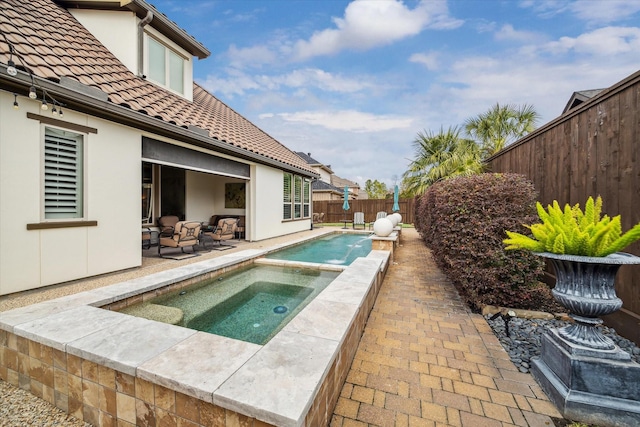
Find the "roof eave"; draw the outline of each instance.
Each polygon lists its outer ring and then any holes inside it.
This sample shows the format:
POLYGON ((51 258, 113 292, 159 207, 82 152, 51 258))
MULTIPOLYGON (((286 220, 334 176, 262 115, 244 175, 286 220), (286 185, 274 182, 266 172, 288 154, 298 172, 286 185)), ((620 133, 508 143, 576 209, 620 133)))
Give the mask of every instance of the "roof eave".
POLYGON ((142 20, 150 10, 153 14, 152 26, 175 42, 191 54, 201 59, 207 58, 211 53, 207 48, 175 23, 169 19, 152 5, 143 0, 55 0, 65 7, 73 6, 78 8, 102 10, 120 10, 127 9, 132 11, 142 20))
MULTIPOLYGON (((108 101, 104 101, 91 96, 60 85, 54 82, 34 76, 37 85, 45 90, 58 101, 65 104, 65 108, 71 109, 152 133, 163 136, 203 148, 212 149, 224 154, 302 175, 311 178, 320 177, 317 173, 268 157, 232 145, 224 141, 204 135, 127 108, 108 101)), ((32 84, 32 78, 26 73, 21 71, 15 76, 11 76, 6 73, 6 68, 2 67, 0 71, 0 88, 13 92, 27 93, 32 84)))

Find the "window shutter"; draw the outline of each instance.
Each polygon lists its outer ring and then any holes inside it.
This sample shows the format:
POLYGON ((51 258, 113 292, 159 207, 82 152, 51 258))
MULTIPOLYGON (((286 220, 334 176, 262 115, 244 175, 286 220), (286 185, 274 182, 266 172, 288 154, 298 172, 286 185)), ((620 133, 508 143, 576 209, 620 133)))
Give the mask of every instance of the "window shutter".
POLYGON ((303 217, 306 217, 305 218, 310 216, 310 181, 306 179, 305 179, 303 183, 304 200, 303 201, 303 217))
POLYGON ((292 203, 291 205, 292 199, 292 175, 288 173, 284 173, 284 179, 283 192, 284 196, 283 203, 283 219, 292 219, 292 203))
POLYGON ((301 210, 302 194, 302 178, 299 176, 295 176, 294 187, 294 218, 300 218, 302 214, 301 210))
POLYGON ((59 131, 47 128, 45 132, 44 155, 44 211, 46 219, 63 218, 83 218, 82 185, 83 178, 82 165, 82 136, 71 132, 59 131))

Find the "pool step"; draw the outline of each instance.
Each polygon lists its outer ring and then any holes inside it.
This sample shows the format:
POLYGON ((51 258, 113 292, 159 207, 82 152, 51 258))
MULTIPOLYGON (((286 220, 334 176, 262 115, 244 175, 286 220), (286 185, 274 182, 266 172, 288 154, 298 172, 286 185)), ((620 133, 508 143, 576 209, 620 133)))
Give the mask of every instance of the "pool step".
POLYGON ((149 303, 125 308, 121 312, 134 316, 174 325, 179 325, 182 321, 184 316, 183 312, 180 308, 172 307, 149 303))

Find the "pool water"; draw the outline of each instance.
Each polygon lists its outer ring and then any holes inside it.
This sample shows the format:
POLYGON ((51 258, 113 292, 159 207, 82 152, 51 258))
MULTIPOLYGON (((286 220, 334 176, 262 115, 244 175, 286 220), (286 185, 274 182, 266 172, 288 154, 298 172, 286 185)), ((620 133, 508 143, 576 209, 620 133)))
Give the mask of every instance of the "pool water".
POLYGON ((336 278, 339 272, 300 268, 259 265, 252 265, 213 279, 203 281, 184 288, 120 310, 121 312, 132 315, 139 315, 153 305, 159 305, 177 308, 183 311, 183 317, 178 326, 211 333, 262 345, 266 343, 330 283, 336 278))
POLYGON ((238 339, 258 344, 264 343, 288 315, 290 311, 294 310, 313 292, 313 288, 262 281, 254 283, 242 291, 208 310, 187 324, 189 328, 238 339))
POLYGON ((268 254, 265 258, 295 261, 343 265, 350 265, 357 257, 365 257, 371 252, 372 246, 372 242, 368 235, 362 234, 344 233, 330 235, 268 254))

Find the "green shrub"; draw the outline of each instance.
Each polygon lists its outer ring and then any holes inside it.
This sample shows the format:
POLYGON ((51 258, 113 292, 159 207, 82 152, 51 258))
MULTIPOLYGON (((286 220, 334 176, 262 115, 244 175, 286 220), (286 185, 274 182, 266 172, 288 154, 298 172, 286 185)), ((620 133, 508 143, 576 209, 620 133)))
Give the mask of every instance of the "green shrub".
POLYGON ((542 276, 544 263, 541 258, 522 250, 504 251, 503 241, 506 230, 528 231, 522 224, 533 223, 536 219, 535 201, 537 196, 533 184, 524 177, 516 174, 497 174, 488 173, 450 179, 432 185, 416 204, 416 227, 432 253, 437 264, 456 286, 473 309, 479 309, 486 304, 518 308, 555 311, 560 309, 547 286, 539 281, 542 276))
POLYGON ((506 231, 508 238, 504 240, 507 249, 524 249, 536 252, 549 252, 557 254, 566 254, 595 257, 604 257, 619 251, 640 239, 640 224, 637 224, 630 230, 622 235, 621 219, 620 215, 611 218, 607 215, 601 218, 602 199, 598 196, 596 200, 589 196, 583 213, 578 203, 572 207, 567 203, 562 211, 557 201, 547 207, 546 211, 538 201, 536 205, 540 223, 525 226, 530 230, 533 238, 516 232, 506 231))

